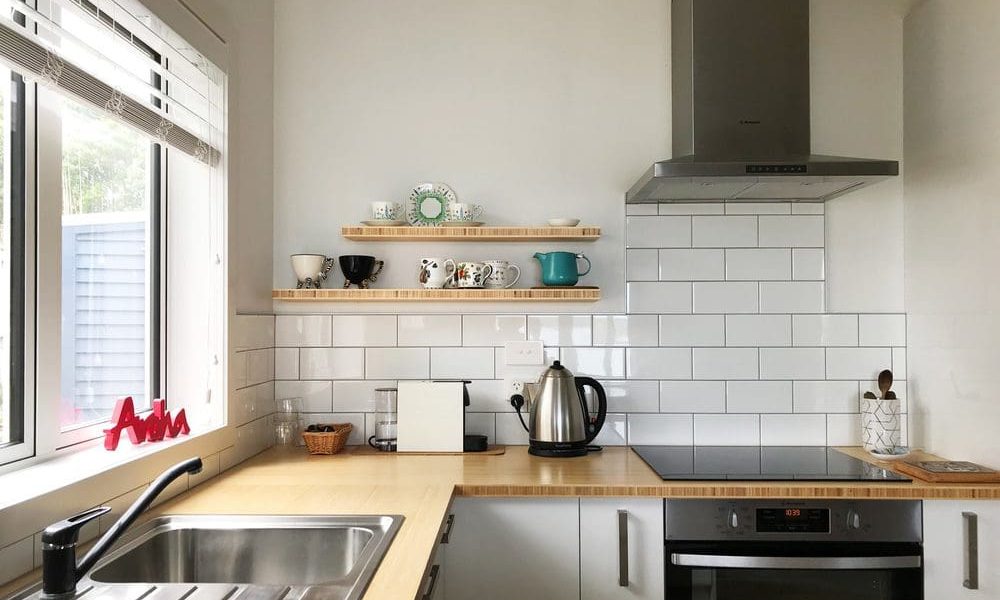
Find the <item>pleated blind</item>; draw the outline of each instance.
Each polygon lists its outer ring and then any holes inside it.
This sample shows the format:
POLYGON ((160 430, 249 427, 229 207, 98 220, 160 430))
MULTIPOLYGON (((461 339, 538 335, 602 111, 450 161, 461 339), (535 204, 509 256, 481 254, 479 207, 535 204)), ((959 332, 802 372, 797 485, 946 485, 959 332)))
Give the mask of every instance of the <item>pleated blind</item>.
POLYGON ((79 101, 100 109, 156 140, 215 167, 220 161, 224 125, 225 76, 220 69, 174 36, 164 35, 167 28, 150 15, 136 15, 113 0, 38 0, 37 10, 20 0, 4 0, 0 5, 4 11, 0 24, 0 60, 19 73, 79 101))

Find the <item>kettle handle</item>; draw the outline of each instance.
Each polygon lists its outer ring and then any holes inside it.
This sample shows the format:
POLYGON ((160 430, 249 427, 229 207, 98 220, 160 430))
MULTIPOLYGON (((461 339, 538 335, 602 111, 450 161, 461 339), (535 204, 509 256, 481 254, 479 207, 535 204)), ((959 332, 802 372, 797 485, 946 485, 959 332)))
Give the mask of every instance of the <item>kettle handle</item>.
POLYGON ((594 379, 590 377, 575 377, 575 384, 579 394, 580 399, 583 405, 583 410, 586 421, 587 433, 586 444, 590 444, 596 437, 602 428, 605 422, 607 413, 607 398, 604 388, 594 379), (593 389, 597 395, 598 401, 598 414, 594 423, 590 423, 590 416, 584 392, 584 387, 589 387, 593 389))

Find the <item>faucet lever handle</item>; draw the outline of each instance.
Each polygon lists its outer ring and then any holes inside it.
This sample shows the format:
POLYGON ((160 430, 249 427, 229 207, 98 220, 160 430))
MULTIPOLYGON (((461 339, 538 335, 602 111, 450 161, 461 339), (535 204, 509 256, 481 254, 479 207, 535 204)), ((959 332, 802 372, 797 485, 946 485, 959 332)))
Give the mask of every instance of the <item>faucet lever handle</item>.
POLYGON ((42 543, 56 546, 65 546, 77 544, 80 529, 89 522, 111 511, 111 507, 105 506, 91 509, 78 514, 48 526, 42 533, 42 543))

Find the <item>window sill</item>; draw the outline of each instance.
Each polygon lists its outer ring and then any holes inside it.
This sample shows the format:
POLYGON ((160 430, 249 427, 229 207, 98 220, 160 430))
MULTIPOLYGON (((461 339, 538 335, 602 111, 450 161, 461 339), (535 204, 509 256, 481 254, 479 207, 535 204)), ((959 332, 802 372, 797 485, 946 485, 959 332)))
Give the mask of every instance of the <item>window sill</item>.
POLYGON ((0 535, 0 548, 34 533, 51 521, 100 504, 146 484, 169 465, 194 455, 209 456, 233 445, 234 431, 231 427, 221 426, 201 433, 158 442, 133 446, 126 438, 115 452, 105 450, 99 439, 59 451, 49 458, 0 475, 0 520, 6 524, 0 535), (56 510, 58 514, 46 514, 56 510))

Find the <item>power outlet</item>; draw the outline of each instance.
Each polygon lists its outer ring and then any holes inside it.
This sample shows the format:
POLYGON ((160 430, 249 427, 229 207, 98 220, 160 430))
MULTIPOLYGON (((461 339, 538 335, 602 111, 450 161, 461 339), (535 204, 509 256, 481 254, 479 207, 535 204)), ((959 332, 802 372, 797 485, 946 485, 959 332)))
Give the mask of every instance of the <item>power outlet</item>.
POLYGON ((513 366, 544 365, 544 349, 542 341, 510 341, 505 343, 504 351, 505 361, 506 365, 513 366))
POLYGON ((509 399, 512 396, 516 394, 524 394, 524 382, 519 379, 505 379, 505 397, 509 399))

